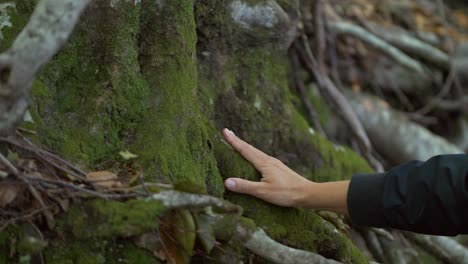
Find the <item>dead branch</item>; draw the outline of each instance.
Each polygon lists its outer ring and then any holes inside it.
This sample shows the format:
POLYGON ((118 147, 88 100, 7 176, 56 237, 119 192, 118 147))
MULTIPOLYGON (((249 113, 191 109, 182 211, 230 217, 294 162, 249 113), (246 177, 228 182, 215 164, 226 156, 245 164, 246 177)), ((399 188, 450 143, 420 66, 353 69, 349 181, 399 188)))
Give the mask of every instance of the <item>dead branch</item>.
POLYGON ((5 135, 11 133, 21 121, 26 111, 29 104, 28 99, 28 94, 33 81, 38 70, 52 58, 60 49, 65 43, 77 22, 80 15, 87 5, 90 0, 42 0, 38 4, 29 22, 14 42, 11 48, 0 55, 0 135, 5 135))
POLYGON ((328 25, 336 34, 349 35, 359 39, 370 45, 376 49, 384 53, 390 57, 403 66, 418 73, 422 75, 426 75, 426 71, 423 65, 419 62, 413 59, 401 51, 375 35, 363 28, 359 26, 350 23, 344 22, 329 22, 328 25))

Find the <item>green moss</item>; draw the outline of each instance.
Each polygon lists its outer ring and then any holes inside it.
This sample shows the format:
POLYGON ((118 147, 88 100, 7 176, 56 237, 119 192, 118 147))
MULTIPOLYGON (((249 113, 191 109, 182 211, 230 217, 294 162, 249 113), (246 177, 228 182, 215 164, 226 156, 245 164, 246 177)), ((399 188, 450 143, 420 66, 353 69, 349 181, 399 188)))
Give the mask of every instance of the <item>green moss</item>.
POLYGON ((75 205, 59 220, 61 228, 66 232, 71 234, 76 238, 81 239, 98 238, 125 237, 137 235, 149 231, 157 229, 159 225, 159 217, 164 210, 164 206, 160 203, 156 201, 138 200, 131 200, 126 202, 108 201, 97 199, 80 205, 75 205))
POLYGON ((18 259, 17 253, 16 255, 18 242, 23 239, 24 235, 20 227, 18 226, 10 226, 0 232, 0 263, 4 263, 6 264, 13 263, 17 263, 18 259))
POLYGON ((35 1, 25 0, 18 0, 14 1, 10 0, 0 0, 0 3, 14 3, 16 8, 9 8, 7 13, 10 17, 10 22, 12 25, 12 27, 6 27, 2 28, 3 39, 0 39, 0 51, 2 52, 9 48, 10 48, 17 36, 28 22, 33 10, 35 5, 35 1))
MULTIPOLYGON (((369 171, 369 165, 356 154, 348 150, 337 147, 311 130, 307 122, 292 104, 286 76, 288 63, 277 44, 267 44, 260 47, 253 46, 243 49, 237 49, 239 42, 229 40, 222 35, 216 35, 215 32, 229 32, 229 27, 225 27, 225 20, 213 14, 213 19, 208 19, 205 14, 200 14, 198 19, 212 21, 211 27, 205 27, 205 23, 197 23, 203 26, 202 33, 212 38, 202 39, 198 49, 209 50, 217 49, 220 54, 199 55, 199 97, 216 127, 212 132, 211 139, 220 172, 223 177, 239 177, 251 180, 259 180, 259 175, 254 168, 225 143, 218 131, 224 127, 229 127, 239 136, 270 155, 275 156, 307 178, 317 181, 325 181, 347 179, 355 172, 369 171)), ((332 225, 310 211, 287 208, 276 207, 251 197, 230 193, 226 193, 225 198, 245 208, 244 215, 254 220, 256 224, 267 232, 273 239, 294 247, 317 252, 327 257, 350 263, 366 263, 367 261, 352 244, 346 236, 338 232, 332 225)), ((211 12, 209 8, 202 4, 197 4, 197 12, 211 12)))
POLYGON ((309 125, 305 119, 294 109, 291 109, 293 116, 292 118, 294 131, 296 135, 292 138, 297 138, 302 139, 301 144, 304 148, 298 152, 304 155, 316 153, 315 162, 320 164, 314 164, 314 160, 310 160, 313 165, 306 168, 301 166, 297 169, 303 172, 303 175, 312 180, 319 182, 330 181, 349 180, 354 173, 365 173, 373 171, 365 160, 347 147, 335 145, 310 129, 309 125))
POLYGON ((20 254, 29 255, 37 254, 40 253, 46 246, 47 244, 48 243, 40 239, 31 236, 27 236, 25 237, 19 241, 18 246, 18 251, 20 254))
MULTIPOLYGON (((258 181, 259 176, 255 169, 225 143, 220 134, 222 127, 230 127, 240 136, 266 152, 279 158, 307 178, 318 181, 345 179, 355 172, 365 172, 370 168, 362 159, 347 149, 342 150, 316 134, 311 134, 308 124, 291 103, 291 95, 287 88, 287 59, 281 54, 285 54, 267 32, 247 32, 232 24, 228 8, 222 0, 196 1, 194 18, 194 1, 165 1, 164 5, 158 5, 151 1, 144 1, 136 6, 128 1, 120 1, 116 8, 109 8, 109 1, 101 0, 84 14, 68 45, 45 68, 33 88, 34 104, 31 111, 36 122, 39 140, 81 165, 93 168, 102 162, 116 159, 119 150, 128 149, 140 157, 136 160, 143 169, 147 181, 173 182, 179 189, 222 196, 224 192, 222 179, 228 177, 241 177, 258 181)), ((54 250, 61 249, 55 264, 65 259, 75 263, 81 254, 88 263, 101 263, 114 253, 114 237, 136 235, 158 227, 157 217, 165 210, 160 204, 138 200, 125 202, 108 202, 96 200, 85 204, 73 206, 59 222, 66 235, 73 234, 73 241, 55 242, 47 251, 50 260, 54 250)), ((275 207, 250 197, 228 193, 224 197, 245 207, 245 215, 251 218, 272 237, 283 243, 303 249, 314 250, 328 257, 348 262, 363 263, 364 259, 344 235, 337 233, 331 225, 309 211, 275 207)), ((130 255, 134 254, 131 245, 124 244, 130 255)), ((145 260, 148 255, 135 253, 145 260)))
POLYGON ((122 254, 124 261, 125 259, 127 263, 136 263, 153 264, 157 264, 162 263, 154 257, 151 252, 139 248, 132 244, 128 243, 122 248, 124 248, 121 253, 121 256, 122 254))
POLYGON ((90 240, 82 241, 76 240, 65 242, 55 242, 43 253, 47 263, 58 264, 70 263, 79 264, 90 264, 137 263, 161 263, 148 251, 137 247, 131 242, 116 239, 114 240, 90 240))
POLYGON ((128 1, 120 1, 117 7, 111 8, 108 1, 98 1, 93 9, 87 12, 100 11, 99 16, 84 14, 67 45, 44 69, 33 87, 33 117, 38 121, 40 140, 69 158, 91 168, 104 161, 117 158, 119 150, 126 149, 135 138, 134 131, 139 122, 142 122, 147 110, 146 99, 151 91, 148 84, 140 73, 138 58, 138 34, 140 30, 140 5, 135 6, 128 1))
MULTIPOLYGON (((317 87, 314 85, 310 85, 306 87, 307 91, 307 98, 311 104, 318 116, 319 121, 322 127, 326 127, 331 114, 331 110, 323 98, 320 94, 317 87)), ((308 122, 311 127, 313 127, 309 119, 307 111, 301 99, 299 94, 291 94, 290 99, 294 106, 299 112, 308 122)))
POLYGON ((200 106, 195 96, 197 87, 196 47, 197 39, 193 14, 193 3, 189 1, 163 4, 162 8, 149 2, 144 4, 144 12, 142 22, 142 35, 140 62, 142 66, 142 71, 153 90, 149 104, 149 112, 144 123, 141 123, 137 132, 139 137, 134 147, 148 173, 147 178, 151 180, 169 181, 174 183, 191 181, 196 186, 207 186, 208 192, 218 196, 223 192, 222 184, 210 146, 209 138, 207 132, 207 122, 200 112, 200 106))

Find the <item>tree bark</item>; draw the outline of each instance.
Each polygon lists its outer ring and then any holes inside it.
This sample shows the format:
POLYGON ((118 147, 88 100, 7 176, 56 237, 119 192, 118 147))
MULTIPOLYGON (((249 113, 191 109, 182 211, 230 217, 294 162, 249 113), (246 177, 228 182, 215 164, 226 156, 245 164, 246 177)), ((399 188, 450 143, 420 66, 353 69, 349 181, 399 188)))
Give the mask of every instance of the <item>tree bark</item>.
MULTIPOLYGON (((343 180, 358 172, 369 172, 370 168, 365 161, 349 149, 336 146, 311 130, 309 124, 293 105, 287 81, 289 67, 286 50, 295 31, 295 12, 298 3, 294 1, 253 0, 207 1, 137 1, 97 0, 91 2, 64 49, 43 68, 33 85, 31 113, 34 123, 29 128, 36 132, 34 140, 59 153, 85 170, 118 170, 121 160, 118 153, 126 149, 137 155, 136 164, 143 172, 146 181, 170 183, 179 188, 226 199, 243 208, 245 217, 252 219, 273 240, 298 250, 315 252, 327 258, 347 263, 368 263, 345 235, 319 216, 310 211, 275 207, 253 198, 226 192, 222 179, 232 176, 258 180, 258 172, 230 148, 219 133, 223 127, 229 127, 241 137, 284 162, 309 179, 317 181, 343 180)), ((14 262, 21 258, 42 256, 48 264, 79 260, 110 264, 118 258, 131 263, 158 263, 157 258, 149 251, 137 247, 134 238, 160 229, 159 218, 168 216, 158 203, 150 203, 145 207, 144 200, 112 201, 92 200, 74 204, 71 209, 57 217, 59 222, 57 230, 45 230, 47 245, 37 251, 18 250, 12 239, 20 241, 26 237, 22 228, 16 224, 0 233, 0 260, 14 262)), ((34 7, 31 1, 19 0, 10 15, 13 27, 3 30, 2 49, 10 45, 29 17, 34 7)), ((239 242, 228 237, 217 237, 221 249, 214 249, 204 261, 214 256, 220 259, 232 249, 243 253, 236 258, 245 259, 248 254, 239 242)), ((199 211, 192 209, 186 214, 183 223, 189 227, 199 211)))

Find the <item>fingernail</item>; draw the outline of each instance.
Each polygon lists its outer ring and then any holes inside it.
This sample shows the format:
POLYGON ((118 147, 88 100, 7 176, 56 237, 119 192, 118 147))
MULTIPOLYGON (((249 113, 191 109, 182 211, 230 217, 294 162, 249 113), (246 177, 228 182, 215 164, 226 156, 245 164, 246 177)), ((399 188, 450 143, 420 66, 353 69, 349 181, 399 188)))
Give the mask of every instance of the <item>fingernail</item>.
POLYGON ((235 189, 236 185, 236 182, 230 179, 229 179, 225 181, 225 185, 228 189, 232 190, 235 189))
POLYGON ((229 132, 230 134, 235 136, 235 133, 229 129, 226 130, 228 130, 228 134, 229 132))

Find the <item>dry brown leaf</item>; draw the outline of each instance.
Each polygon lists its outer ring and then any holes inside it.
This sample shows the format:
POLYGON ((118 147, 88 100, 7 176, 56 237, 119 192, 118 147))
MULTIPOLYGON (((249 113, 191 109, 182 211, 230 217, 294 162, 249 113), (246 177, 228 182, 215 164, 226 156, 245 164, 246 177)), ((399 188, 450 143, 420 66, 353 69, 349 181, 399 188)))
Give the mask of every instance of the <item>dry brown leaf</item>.
POLYGON ((21 189, 19 185, 15 184, 7 183, 0 183, 0 207, 4 207, 11 203, 15 200, 19 193, 21 189))
POLYGON ((468 27, 468 16, 466 15, 466 11, 461 10, 457 10, 453 12, 452 13, 453 17, 456 22, 459 26, 466 27, 468 27))
POLYGON ((166 257, 174 263, 188 263, 193 252, 194 243, 196 238, 195 224, 191 213, 187 210, 178 210, 166 215, 160 219, 160 228, 161 240, 164 245, 164 251, 158 253, 163 253, 166 257))
POLYGON ((425 28, 427 24, 427 17, 424 15, 420 13, 416 13, 414 16, 416 24, 416 28, 420 30, 426 29, 425 28))
POLYGON ((93 182, 97 185, 108 188, 118 187, 122 187, 122 183, 118 180, 118 176, 115 174, 111 172, 107 171, 99 171, 95 172, 87 173, 86 178, 89 180, 93 182))

